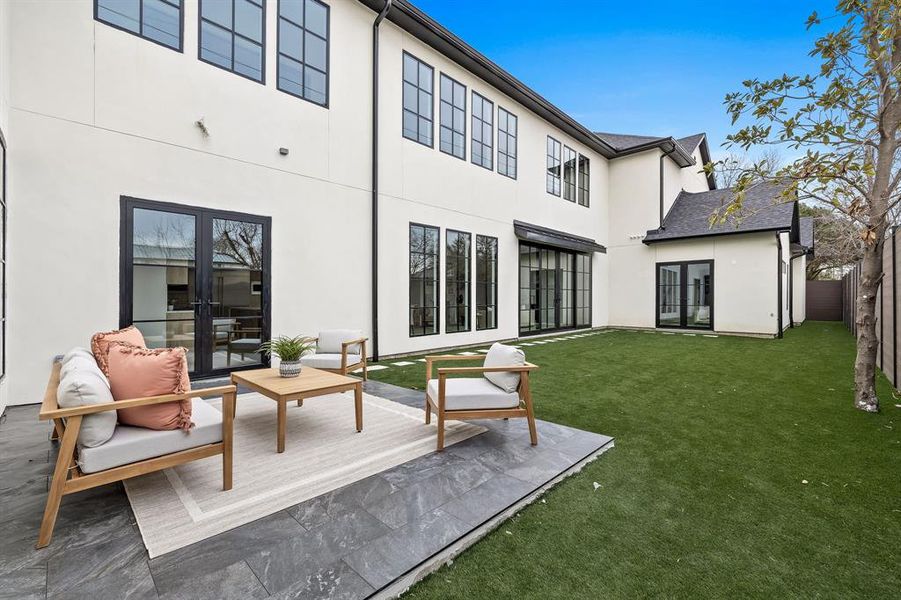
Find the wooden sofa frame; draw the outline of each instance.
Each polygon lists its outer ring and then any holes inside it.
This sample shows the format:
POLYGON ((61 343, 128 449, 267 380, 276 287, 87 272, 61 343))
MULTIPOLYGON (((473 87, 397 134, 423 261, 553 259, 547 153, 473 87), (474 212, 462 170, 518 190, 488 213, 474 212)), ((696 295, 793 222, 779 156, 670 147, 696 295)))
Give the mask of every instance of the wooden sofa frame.
POLYGON ((428 384, 432 377, 432 366, 434 362, 443 361, 484 360, 483 356, 443 355, 426 356, 426 388, 425 423, 429 425, 433 409, 437 416, 437 452, 444 451, 444 428, 445 420, 489 419, 523 417, 527 418, 530 435, 531 445, 537 445, 538 441, 531 393, 529 383, 529 373, 539 368, 531 363, 515 366, 479 367, 448 367, 438 368, 438 398, 431 398, 428 384), (483 374, 489 372, 516 372, 520 374, 520 383, 517 390, 520 398, 520 405, 514 408, 500 409, 445 410, 445 394, 447 375, 464 374, 483 374))
MULTIPOLYGON (((342 343, 342 359, 340 368, 332 368, 314 367, 320 370, 347 376, 349 372, 358 368, 362 367, 362 377, 364 381, 368 381, 367 368, 367 355, 366 344, 369 338, 364 337, 357 339, 342 343), (361 345, 361 361, 353 364, 347 364, 348 347, 357 344, 361 345)), ((318 345, 319 337, 311 339, 318 345)))
POLYGON ((236 385, 227 385, 191 391, 187 393, 140 398, 69 408, 59 408, 57 401, 57 389, 59 385, 61 362, 54 362, 39 415, 40 420, 52 420, 54 427, 52 439, 59 439, 59 452, 48 495, 36 548, 43 548, 50 543, 62 496, 172 467, 181 464, 217 455, 222 455, 223 477, 223 490, 232 489, 232 466, 233 426, 236 398, 236 385), (124 465, 93 473, 86 474, 81 472, 76 463, 76 444, 83 416, 106 411, 211 396, 223 396, 222 441, 124 465))

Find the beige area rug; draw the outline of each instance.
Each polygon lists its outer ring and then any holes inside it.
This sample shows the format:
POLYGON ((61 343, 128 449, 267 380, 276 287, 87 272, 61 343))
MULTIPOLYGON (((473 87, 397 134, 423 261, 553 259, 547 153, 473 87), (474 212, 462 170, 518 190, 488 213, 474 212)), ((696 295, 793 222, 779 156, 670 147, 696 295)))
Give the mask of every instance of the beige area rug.
MULTIPOLYGON (((146 547, 152 558, 202 540, 435 451, 436 437, 435 420, 427 427, 421 410, 364 393, 364 427, 361 433, 355 432, 353 392, 306 399, 302 408, 289 402, 285 453, 276 453, 276 402, 255 393, 238 396, 234 435, 234 461, 233 490, 222 491, 221 456, 213 457, 128 480, 125 487, 146 547)), ((451 445, 485 431, 484 427, 450 420, 446 426, 446 444, 451 445)), ((220 409, 220 400, 210 403, 220 409)))

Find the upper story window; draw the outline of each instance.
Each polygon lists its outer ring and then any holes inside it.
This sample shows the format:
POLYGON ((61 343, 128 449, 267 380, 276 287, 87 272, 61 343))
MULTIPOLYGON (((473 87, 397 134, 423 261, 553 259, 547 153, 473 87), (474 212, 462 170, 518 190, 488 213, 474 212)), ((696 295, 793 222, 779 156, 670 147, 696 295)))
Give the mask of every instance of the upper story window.
POLYGON ((403 58, 403 136, 419 143, 432 147, 433 143, 433 71, 432 67, 409 54, 404 51, 403 58))
POLYGON ((466 87, 455 80, 442 73, 440 77, 439 148, 443 152, 465 160, 465 145, 466 87))
POLYGON ((472 95, 472 140, 471 152, 472 162, 493 171, 493 114, 494 104, 473 90, 472 95))
POLYGON ((578 161, 578 204, 585 206, 589 206, 590 174, 590 162, 588 157, 580 154, 578 161))
POLYGON ((498 172, 501 174, 511 178, 516 179, 517 175, 517 134, 518 120, 516 116, 499 106, 498 111, 498 172))
POLYGON ((200 0, 200 32, 199 55, 201 60, 258 82, 264 82, 265 10, 263 0, 200 0))
POLYGON ((576 152, 567 146, 563 146, 563 198, 574 203, 576 200, 576 152))
POLYGON ((548 135, 547 140, 547 157, 546 164, 547 168, 546 177, 546 192, 559 196, 561 193, 561 143, 548 135))
POLYGON ((180 51, 182 50, 182 0, 95 0, 95 18, 99 21, 134 34, 167 47, 180 51))
POLYGON ((277 71, 278 89, 316 104, 327 106, 328 100, 329 7, 318 0, 278 0, 278 56, 277 71))

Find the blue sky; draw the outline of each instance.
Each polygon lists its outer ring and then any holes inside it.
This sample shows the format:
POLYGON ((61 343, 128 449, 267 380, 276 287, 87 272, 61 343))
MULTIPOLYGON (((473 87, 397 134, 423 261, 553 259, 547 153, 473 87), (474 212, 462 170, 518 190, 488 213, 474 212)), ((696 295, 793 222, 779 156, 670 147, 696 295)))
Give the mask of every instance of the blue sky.
POLYGON ((806 32, 805 19, 815 9, 822 17, 834 15, 834 3, 804 0, 744 0, 737 2, 574 0, 413 0, 416 5, 446 27, 592 130, 642 134, 684 136, 705 130, 715 157, 732 129, 722 103, 725 93, 740 90, 742 79, 774 77, 786 73, 816 73, 819 64, 807 55, 819 34, 838 25, 839 18, 806 32))

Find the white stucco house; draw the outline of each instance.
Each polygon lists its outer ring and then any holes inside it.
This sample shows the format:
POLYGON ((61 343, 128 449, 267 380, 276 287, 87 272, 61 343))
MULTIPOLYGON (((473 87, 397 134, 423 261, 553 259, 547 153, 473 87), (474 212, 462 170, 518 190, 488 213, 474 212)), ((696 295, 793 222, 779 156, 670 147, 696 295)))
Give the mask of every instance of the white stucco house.
POLYGON ((805 242, 795 204, 771 205, 776 192, 763 186, 748 196, 755 213, 738 223, 707 226, 710 209, 728 195, 701 171, 710 151, 703 133, 681 138, 594 133, 404 0, 35 0, 0 3, 0 111, 3 304, 1 406, 39 401, 53 355, 86 342, 92 333, 135 323, 151 344, 187 346, 195 378, 211 377, 260 364, 260 356, 247 348, 273 334, 312 333, 337 326, 365 329, 375 358, 568 330, 603 327, 678 328, 773 337, 804 319, 805 242))

